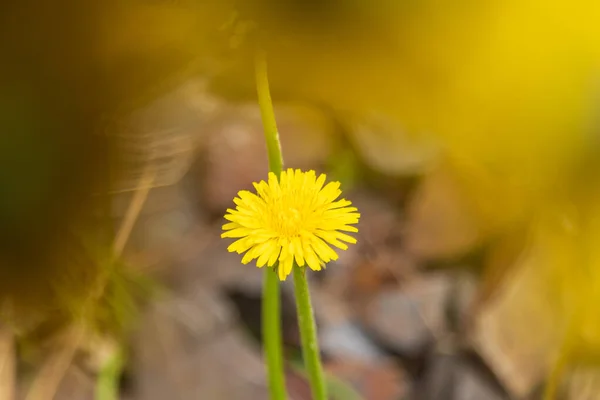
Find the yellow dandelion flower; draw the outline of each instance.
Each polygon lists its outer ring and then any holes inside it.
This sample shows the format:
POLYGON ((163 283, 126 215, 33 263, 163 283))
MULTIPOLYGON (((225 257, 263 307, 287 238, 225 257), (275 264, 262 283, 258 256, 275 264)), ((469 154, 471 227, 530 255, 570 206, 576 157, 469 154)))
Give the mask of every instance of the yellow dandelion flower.
POLYGON ((326 178, 325 174, 321 174, 318 179, 314 170, 306 171, 288 169, 282 172, 279 181, 274 173, 269 173, 268 182, 262 181, 254 184, 257 194, 244 190, 240 191, 234 201, 236 209, 228 209, 224 218, 231 222, 224 224, 221 238, 238 238, 228 248, 229 252, 245 253, 241 263, 246 264, 255 259, 258 267, 277 265, 279 279, 283 281, 291 273, 294 262, 300 267, 307 266, 316 271, 321 270, 327 262, 338 259, 338 255, 329 245, 345 250, 349 247, 343 242, 356 243, 356 239, 342 232, 358 232, 357 228, 349 225, 358 223, 360 215, 355 207, 350 207, 351 202, 345 199, 337 200, 341 193, 339 182, 331 182, 324 186, 326 178))

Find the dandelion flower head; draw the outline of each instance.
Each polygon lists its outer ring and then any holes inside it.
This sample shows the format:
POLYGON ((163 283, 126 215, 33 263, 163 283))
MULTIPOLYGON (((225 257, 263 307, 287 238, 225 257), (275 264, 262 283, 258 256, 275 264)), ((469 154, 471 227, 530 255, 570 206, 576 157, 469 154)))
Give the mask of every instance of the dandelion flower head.
POLYGON ((332 249, 331 245, 343 250, 348 248, 347 243, 356 243, 356 239, 342 232, 358 232, 357 228, 350 225, 358 223, 360 215, 355 207, 351 207, 351 202, 345 199, 337 200, 341 194, 340 182, 331 182, 325 185, 326 177, 324 173, 317 177, 315 171, 302 172, 298 169, 281 172, 280 180, 274 173, 269 173, 267 182, 254 183, 256 194, 242 189, 234 200, 237 209, 228 209, 224 218, 231 222, 224 224, 221 238, 237 238, 228 248, 229 252, 245 253, 241 263, 246 264, 255 259, 258 267, 268 266, 276 268, 280 280, 285 280, 292 270, 294 262, 300 267, 306 266, 316 271, 321 270, 329 261, 338 259, 337 253, 332 249))

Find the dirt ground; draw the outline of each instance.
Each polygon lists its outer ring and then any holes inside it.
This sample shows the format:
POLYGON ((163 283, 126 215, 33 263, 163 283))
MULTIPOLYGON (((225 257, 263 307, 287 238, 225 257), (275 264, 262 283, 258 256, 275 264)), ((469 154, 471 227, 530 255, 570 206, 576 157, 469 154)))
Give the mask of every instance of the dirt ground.
MULTIPOLYGON (((495 285, 492 292, 483 272, 495 265, 508 266, 517 263, 518 246, 509 247, 501 240, 486 236, 449 168, 430 143, 410 143, 398 128, 374 117, 352 121, 310 104, 276 104, 286 166, 321 171, 342 182, 344 197, 352 201, 361 213, 357 243, 321 272, 309 275, 326 373, 368 400, 472 400, 537 399, 550 366, 549 353, 556 338, 542 333, 549 322, 536 315, 537 304, 522 301, 532 278, 526 272, 510 275, 507 285, 495 285), (534 323, 540 330, 534 333, 530 328, 534 323)), ((240 263, 239 255, 227 253, 228 242, 220 238, 222 217, 237 191, 266 176, 267 163, 258 108, 252 103, 234 104, 208 95, 193 83, 142 111, 133 119, 142 133, 155 140, 157 153, 151 161, 160 167, 155 171, 159 186, 151 189, 126 247, 125 257, 134 267, 154 277, 164 289, 159 297, 147 301, 126 347, 128 363, 120 386, 123 400, 205 399, 214 400, 257 400, 268 399, 260 343, 260 308, 263 270, 240 263)), ((298 366, 300 361, 292 282, 283 284, 283 329, 290 400, 310 399, 309 386, 298 366)), ((60 382, 57 400, 93 399, 94 373, 85 359, 77 356, 60 382)), ((135 191, 114 196, 114 221, 119 224, 135 191)), ((352 395, 340 388, 332 389, 332 399, 347 400, 352 395)), ((573 399, 593 398, 578 394, 573 399)))

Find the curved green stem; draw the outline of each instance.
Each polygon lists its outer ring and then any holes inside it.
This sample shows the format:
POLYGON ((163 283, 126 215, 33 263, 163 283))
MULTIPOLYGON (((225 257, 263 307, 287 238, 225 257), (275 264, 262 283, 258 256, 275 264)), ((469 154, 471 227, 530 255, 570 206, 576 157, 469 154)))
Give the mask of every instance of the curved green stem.
POLYGON ((269 165, 269 170, 279 177, 283 167, 283 159, 275 117, 270 92, 267 72, 266 57, 262 50, 258 50, 255 58, 256 80, 259 105, 264 129, 265 138, 267 146, 269 165))
MULTIPOLYGON (((264 348, 266 355, 270 396, 271 400, 286 400, 286 395, 282 351, 281 325, 280 310, 280 292, 279 281, 275 269, 265 267, 262 309, 262 329, 264 348)), ((276 122, 270 93, 265 55, 260 49, 256 54, 255 65, 256 81, 258 98, 264 129, 264 133, 267 146, 270 171, 279 176, 283 168, 283 161, 276 122)))
POLYGON ((303 269, 295 265, 293 271, 296 303, 302 346, 303 356, 305 368, 308 372, 311 389, 314 400, 327 400, 327 390, 320 359, 319 347, 317 338, 316 327, 307 280, 303 269))

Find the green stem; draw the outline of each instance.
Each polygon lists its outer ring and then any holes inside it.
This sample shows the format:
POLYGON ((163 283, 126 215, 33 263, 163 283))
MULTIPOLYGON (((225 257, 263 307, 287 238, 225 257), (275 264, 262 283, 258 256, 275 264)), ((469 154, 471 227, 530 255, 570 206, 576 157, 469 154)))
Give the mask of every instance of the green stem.
POLYGON ((258 50, 255 58, 256 80, 259 104, 263 125, 268 154, 269 166, 270 171, 279 177, 283 168, 283 159, 275 117, 270 93, 265 53, 261 50, 258 50))
MULTIPOLYGON (((286 400, 286 395, 282 351, 280 299, 280 290, 279 281, 275 269, 265 268, 262 308, 262 324, 263 340, 267 363, 270 396, 271 400, 286 400)), ((260 49, 255 58, 256 81, 259 105, 264 128, 265 139, 267 146, 270 171, 279 176, 283 168, 283 160, 272 102, 270 94, 265 54, 260 49)))
POLYGON ((321 364, 315 323, 305 271, 299 267, 295 265, 293 270, 295 293, 297 310, 302 346, 303 356, 305 367, 308 372, 311 389, 312 390, 313 400, 327 400, 327 393, 325 381, 321 364))
POLYGON ((120 348, 119 350, 115 352, 105 365, 102 366, 96 381, 95 400, 119 400, 119 383, 125 364, 125 360, 120 348))

